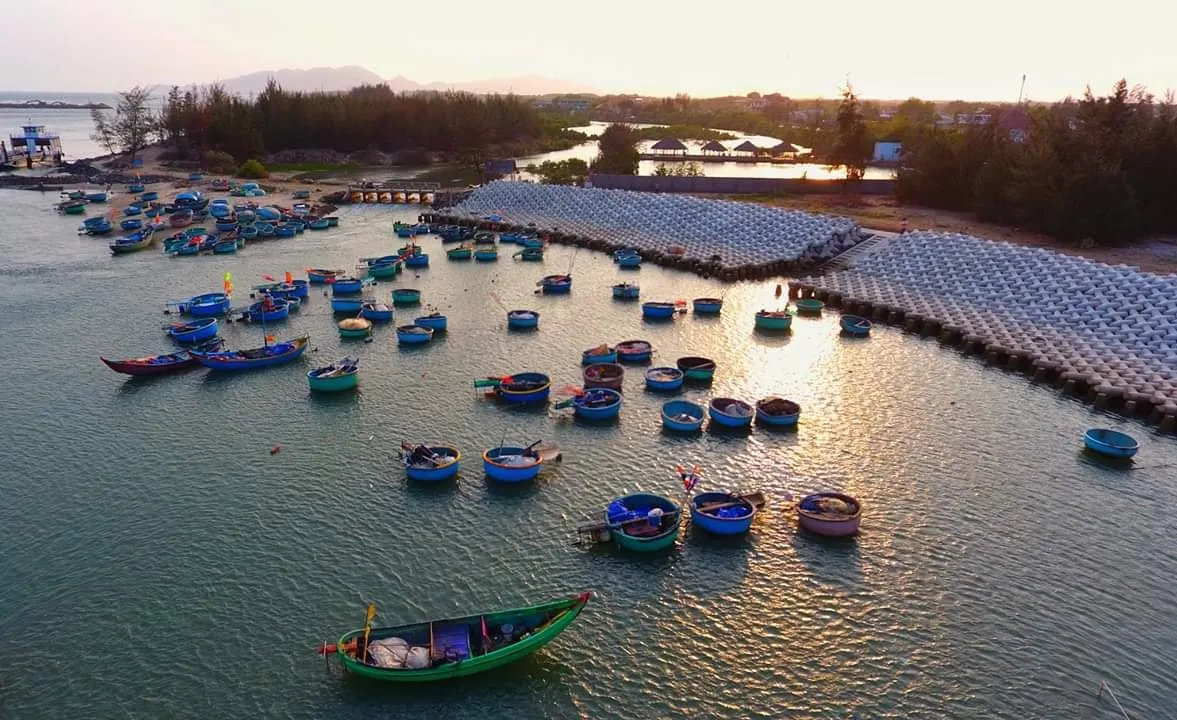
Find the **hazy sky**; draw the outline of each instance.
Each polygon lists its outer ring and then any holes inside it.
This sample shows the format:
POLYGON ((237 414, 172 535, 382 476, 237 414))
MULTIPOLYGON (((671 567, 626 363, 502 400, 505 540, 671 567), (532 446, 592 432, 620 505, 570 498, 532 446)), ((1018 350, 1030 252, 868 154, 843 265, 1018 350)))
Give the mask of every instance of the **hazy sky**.
POLYGON ((576 4, 533 0, 49 0, 11 0, 0 33, 0 91, 116 91, 137 84, 202 83, 262 70, 292 67, 359 65, 387 77, 400 74, 417 81, 466 81, 536 73, 613 92, 708 95, 777 91, 794 97, 833 96, 847 76, 863 97, 1015 100, 1022 74, 1027 73, 1027 97, 1043 101, 1080 93, 1088 82, 1101 93, 1122 76, 1159 94, 1177 86, 1177 54, 1172 37, 1177 4, 1156 0, 1121 0, 1111 3, 994 0, 963 4, 940 0, 894 0, 890 2, 746 0, 704 4, 686 0, 598 0, 576 4))

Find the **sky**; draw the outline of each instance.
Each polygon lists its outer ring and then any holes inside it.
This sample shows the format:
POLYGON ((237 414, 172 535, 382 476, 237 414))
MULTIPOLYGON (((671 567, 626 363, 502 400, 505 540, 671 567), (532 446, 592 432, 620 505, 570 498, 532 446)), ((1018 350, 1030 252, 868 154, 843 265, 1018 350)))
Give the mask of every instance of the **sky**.
POLYGON ((697 96, 779 92, 792 97, 834 97, 847 78, 861 97, 1016 101, 1023 73, 1028 98, 1045 102, 1081 93, 1087 84, 1104 93, 1122 76, 1159 94, 1177 86, 1177 54, 1170 35, 1177 20, 1177 2, 1128 0, 1099 5, 1041 0, 996 0, 962 4, 938 0, 784 2, 780 0, 733 0, 720 4, 683 0, 597 0, 581 3, 555 3, 548 0, 345 0, 19 0, 6 12, 0 38, 0 90, 113 92, 137 85, 206 83, 262 70, 359 65, 386 77, 402 75, 419 82, 462 82, 534 73, 607 92, 697 96))

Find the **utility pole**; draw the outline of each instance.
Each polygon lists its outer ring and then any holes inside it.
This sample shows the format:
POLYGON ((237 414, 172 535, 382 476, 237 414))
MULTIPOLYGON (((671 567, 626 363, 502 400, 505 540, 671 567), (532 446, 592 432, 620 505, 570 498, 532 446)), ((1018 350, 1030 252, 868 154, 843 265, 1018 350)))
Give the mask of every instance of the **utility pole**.
POLYGON ((1021 82, 1021 86, 1019 92, 1017 104, 1021 106, 1023 99, 1024 91, 1026 79, 1026 74, 1023 74, 1021 82))

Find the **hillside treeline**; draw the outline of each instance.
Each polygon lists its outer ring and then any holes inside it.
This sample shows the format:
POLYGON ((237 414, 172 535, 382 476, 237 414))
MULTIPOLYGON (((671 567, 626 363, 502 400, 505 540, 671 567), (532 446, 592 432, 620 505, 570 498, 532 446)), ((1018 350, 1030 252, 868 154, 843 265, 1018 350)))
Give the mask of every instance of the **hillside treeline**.
POLYGON ((898 173, 897 191, 900 201, 953 210, 973 211, 982 219, 1034 230, 1069 242, 1100 243, 1122 241, 1150 233, 1177 233, 1177 111, 1171 97, 1159 102, 1142 88, 1131 88, 1121 80, 1108 96, 1096 97, 1089 90, 1083 98, 1030 109, 1024 134, 1012 133, 997 120, 985 126, 948 131, 928 127, 910 132, 904 137, 903 166, 898 173))
POLYGON ((239 160, 286 150, 320 148, 346 152, 376 150, 387 152, 422 150, 453 156, 476 154, 490 149, 542 151, 570 145, 578 139, 560 128, 559 122, 545 120, 527 99, 508 95, 478 95, 457 92, 397 94, 384 85, 358 87, 343 93, 289 92, 272 83, 255 98, 244 98, 227 92, 215 85, 185 92, 173 87, 164 102, 159 121, 160 133, 182 153, 192 154, 212 150, 227 152, 239 160))

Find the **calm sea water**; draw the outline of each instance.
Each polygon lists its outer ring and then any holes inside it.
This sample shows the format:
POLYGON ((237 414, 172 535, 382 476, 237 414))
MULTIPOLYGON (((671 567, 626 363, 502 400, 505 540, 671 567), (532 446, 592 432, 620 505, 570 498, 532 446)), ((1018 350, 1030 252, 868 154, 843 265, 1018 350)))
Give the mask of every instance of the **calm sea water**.
MULTIPOLYGON (((413 211, 389 206, 345 208, 339 229, 250 246, 237 256, 169 259, 156 251, 112 258, 101 240, 76 236, 77 220, 53 214, 48 196, 7 190, 0 193, 0 324, 5 439, 0 487, 0 715, 7 718, 402 718, 1115 718, 1109 702, 1095 703, 1099 681, 1108 679, 1134 717, 1171 717, 1177 702, 1176 444, 1026 381, 887 327, 864 342, 839 338, 835 318, 798 319, 791 338, 754 337, 751 314, 773 302, 774 283, 724 285, 652 267, 624 275, 606 256, 556 247, 544 263, 448 264, 435 237, 422 240, 434 267, 376 287, 413 286, 450 316, 450 334, 419 351, 398 350, 389 327, 378 329, 374 343, 340 344, 327 298, 317 294, 277 335, 310 332, 315 350, 297 365, 226 377, 201 371, 144 381, 117 376, 97 359, 165 351, 163 301, 215 289, 229 270, 241 299, 254 281, 311 266, 344 267, 399 247, 390 226, 413 211), (673 438, 659 432, 659 403, 630 371, 621 421, 598 427, 497 406, 473 392, 472 378, 530 369, 547 370, 559 386, 578 383, 580 349, 630 338, 649 338, 663 362, 696 353, 719 360, 716 385, 686 397, 786 395, 805 407, 798 432, 673 438), (328 673, 315 647, 362 623, 364 603, 375 600, 386 623, 521 605, 586 589, 597 594, 580 619, 548 648, 509 669, 439 687, 386 687, 328 673), (679 493, 678 463, 701 465, 707 487, 763 488, 771 502, 749 538, 722 544, 690 532, 668 556, 634 557, 574 547, 572 526, 627 490, 679 493), (849 490, 866 503, 862 536, 836 544, 798 534, 782 494, 817 488, 849 490), (486 484, 476 457, 485 447, 542 438, 559 443, 565 456, 532 487, 508 490, 486 484), (394 455, 401 439, 454 442, 466 454, 458 483, 439 489, 407 485, 394 455), (646 299, 725 295, 723 317, 645 324, 636 305, 612 302, 608 287, 620 277, 640 280, 646 299), (1125 427, 1143 442, 1137 471, 1116 471, 1082 460, 1081 430, 1095 424, 1125 427), (304 372, 347 353, 361 357, 362 392, 332 399, 308 395, 304 372), (530 336, 506 332, 504 308, 539 308, 542 328, 530 336), (572 268, 576 286, 569 297, 536 297, 538 277, 572 268)), ((258 345, 262 329, 234 323, 222 333, 235 348, 258 345)))

